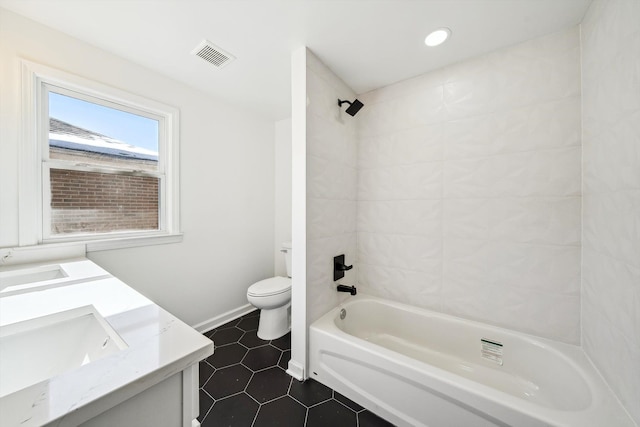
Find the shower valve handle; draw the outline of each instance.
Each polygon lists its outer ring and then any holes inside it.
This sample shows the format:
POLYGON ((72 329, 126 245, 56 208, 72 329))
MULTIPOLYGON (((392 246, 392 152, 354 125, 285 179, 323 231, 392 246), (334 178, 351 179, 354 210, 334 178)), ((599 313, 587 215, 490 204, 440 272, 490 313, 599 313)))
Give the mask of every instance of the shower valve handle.
POLYGON ((344 272, 352 269, 354 265, 345 265, 345 255, 343 254, 338 256, 334 257, 334 265, 333 274, 334 282, 345 276, 344 272))

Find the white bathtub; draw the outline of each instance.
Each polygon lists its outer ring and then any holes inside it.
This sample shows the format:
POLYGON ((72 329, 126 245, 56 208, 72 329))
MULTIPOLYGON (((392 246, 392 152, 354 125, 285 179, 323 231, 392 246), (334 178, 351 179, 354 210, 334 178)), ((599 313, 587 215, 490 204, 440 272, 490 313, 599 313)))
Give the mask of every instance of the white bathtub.
POLYGON ((460 427, 507 426, 527 427, 531 426, 630 427, 635 425, 579 347, 560 343, 372 297, 360 295, 350 299, 312 324, 310 332, 310 376, 348 397, 399 426, 460 427), (341 309, 346 310, 346 318, 340 319, 341 309))

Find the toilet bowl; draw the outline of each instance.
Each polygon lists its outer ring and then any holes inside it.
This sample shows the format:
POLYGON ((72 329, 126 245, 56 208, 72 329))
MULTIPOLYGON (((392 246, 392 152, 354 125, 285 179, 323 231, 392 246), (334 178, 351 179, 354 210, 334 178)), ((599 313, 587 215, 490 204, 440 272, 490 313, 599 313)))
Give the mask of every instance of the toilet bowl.
POLYGON ((291 273, 291 243, 283 243, 282 251, 285 255, 285 261, 288 277, 282 277, 278 276, 259 281, 250 286, 247 291, 247 299, 250 304, 261 310, 257 336, 264 340, 271 340, 276 339, 288 333, 290 329, 291 273))

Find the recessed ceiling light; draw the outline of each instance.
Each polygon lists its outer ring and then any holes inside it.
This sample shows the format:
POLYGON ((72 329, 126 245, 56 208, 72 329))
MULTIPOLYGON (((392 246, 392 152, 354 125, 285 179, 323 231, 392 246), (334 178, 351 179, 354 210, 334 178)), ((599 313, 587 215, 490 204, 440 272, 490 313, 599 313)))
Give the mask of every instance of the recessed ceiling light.
POLYGON ((443 43, 448 39, 451 34, 451 29, 444 27, 433 31, 425 39, 425 44, 430 47, 438 46, 443 43))

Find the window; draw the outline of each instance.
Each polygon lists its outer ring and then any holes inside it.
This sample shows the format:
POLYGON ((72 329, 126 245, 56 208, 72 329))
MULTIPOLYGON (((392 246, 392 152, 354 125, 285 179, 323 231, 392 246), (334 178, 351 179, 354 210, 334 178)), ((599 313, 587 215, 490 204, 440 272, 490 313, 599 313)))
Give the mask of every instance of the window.
POLYGON ((97 249, 153 243, 150 238, 179 236, 177 127, 178 113, 176 109, 104 85, 25 61, 24 68, 26 105, 32 106, 26 112, 24 162, 36 162, 35 168, 24 167, 25 171, 32 170, 35 177, 22 174, 25 184, 21 188, 21 216, 32 216, 35 226, 21 228, 21 240, 36 240, 37 244, 87 240, 89 248, 97 249), (28 215, 29 206, 35 207, 35 214, 28 215), (29 187, 38 197, 31 197, 29 187))

